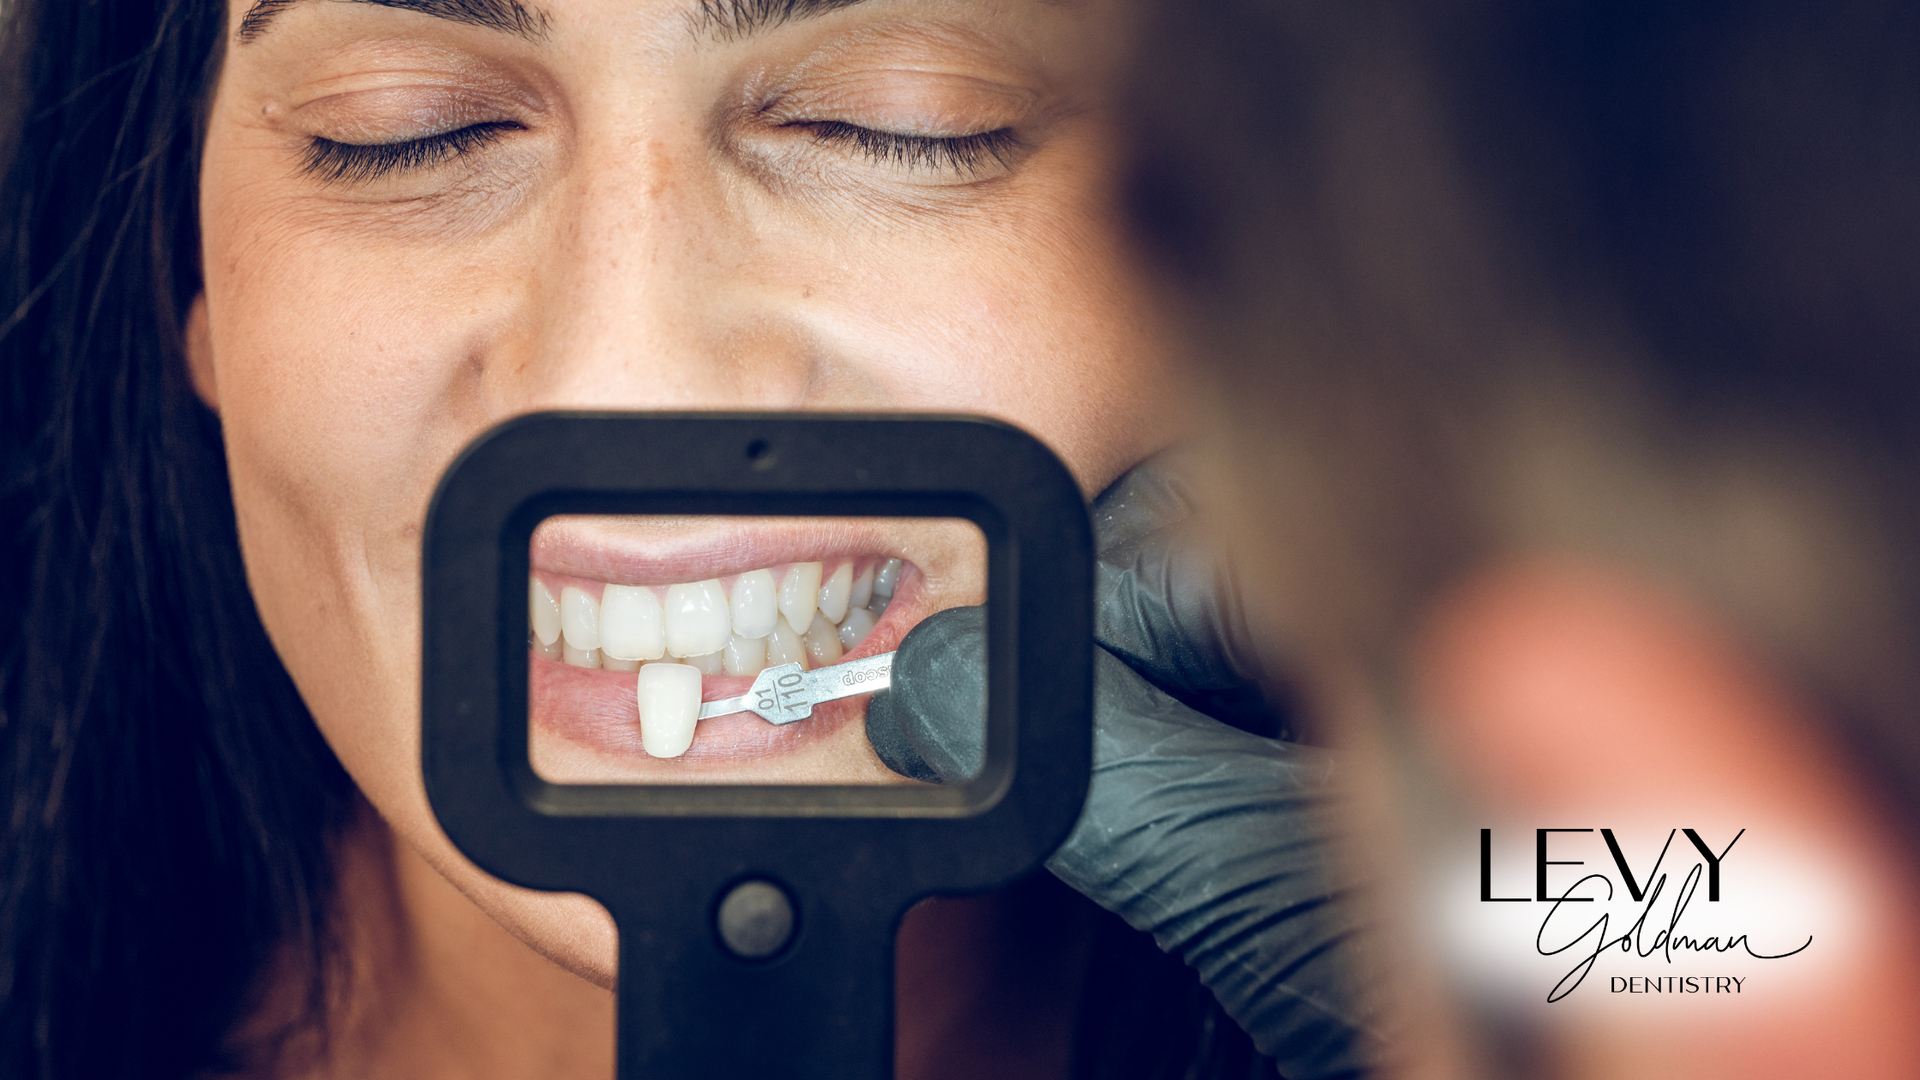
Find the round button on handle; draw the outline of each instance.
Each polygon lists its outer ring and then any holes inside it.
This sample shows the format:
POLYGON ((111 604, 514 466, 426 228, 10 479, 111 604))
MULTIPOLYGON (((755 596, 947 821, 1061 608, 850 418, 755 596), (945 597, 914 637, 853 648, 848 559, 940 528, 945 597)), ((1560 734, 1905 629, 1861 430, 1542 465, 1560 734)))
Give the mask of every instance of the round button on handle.
POLYGON ((751 960, 767 959, 781 952, 792 939, 796 922, 794 906, 786 891, 778 885, 765 879, 753 879, 738 883, 728 890, 715 911, 716 931, 723 945, 735 956, 751 960))

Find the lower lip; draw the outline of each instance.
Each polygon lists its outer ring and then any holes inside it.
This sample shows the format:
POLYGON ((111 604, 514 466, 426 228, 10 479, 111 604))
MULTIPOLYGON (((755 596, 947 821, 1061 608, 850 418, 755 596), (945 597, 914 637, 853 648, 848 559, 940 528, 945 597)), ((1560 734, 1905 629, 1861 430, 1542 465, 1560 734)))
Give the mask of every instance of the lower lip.
MULTIPOLYGON (((810 718, 776 726, 751 713, 737 713, 700 720, 689 751, 676 758, 651 758, 643 749, 636 697, 636 673, 577 667, 529 654, 529 691, 533 739, 551 737, 617 760, 619 773, 639 781, 672 782, 732 765, 784 756, 827 740, 865 718, 866 695, 817 704, 810 718)), ((925 614, 917 570, 909 564, 884 615, 865 639, 842 656, 840 663, 890 651, 925 614)), ((755 677, 722 675, 703 678, 703 702, 745 694, 755 677)))

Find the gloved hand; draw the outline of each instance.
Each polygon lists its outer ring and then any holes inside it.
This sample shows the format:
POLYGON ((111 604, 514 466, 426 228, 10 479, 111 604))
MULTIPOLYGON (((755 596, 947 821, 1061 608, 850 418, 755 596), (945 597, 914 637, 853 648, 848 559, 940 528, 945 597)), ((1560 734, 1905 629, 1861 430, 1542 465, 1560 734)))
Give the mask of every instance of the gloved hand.
MULTIPOLYGON (((1229 588, 1179 527, 1189 503, 1162 465, 1151 461, 1118 482, 1094 507, 1101 560, 1096 632, 1094 765, 1088 803, 1072 834, 1047 865, 1056 875, 1190 963, 1225 1008, 1290 1080, 1362 1076, 1384 1050, 1368 995, 1351 980, 1361 929, 1329 862, 1332 830, 1326 805, 1334 762, 1330 753, 1248 734, 1203 715, 1174 697, 1217 695, 1245 705, 1257 671, 1229 588)), ((901 773, 936 782, 975 775, 984 761, 984 609, 965 607, 935 614, 911 631, 895 656, 893 689, 876 695, 868 707, 868 733, 883 760, 901 773)))

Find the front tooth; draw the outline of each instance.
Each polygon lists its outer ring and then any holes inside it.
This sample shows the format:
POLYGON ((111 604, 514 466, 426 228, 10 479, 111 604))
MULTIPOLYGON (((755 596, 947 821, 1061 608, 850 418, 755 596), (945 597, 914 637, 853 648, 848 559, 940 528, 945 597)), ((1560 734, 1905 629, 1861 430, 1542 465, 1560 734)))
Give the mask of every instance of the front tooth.
POLYGON ((803 641, 804 646, 812 667, 820 667, 836 663, 844 653, 837 628, 822 615, 817 613, 803 641))
POLYGON ((636 672, 642 664, 641 660, 630 660, 611 656, 603 650, 600 654, 601 664, 604 669, 625 672, 636 672))
POLYGON ((871 600, 877 565, 869 562, 864 569, 853 580, 850 596, 850 606, 855 609, 866 608, 871 600))
POLYGON ((849 611, 845 620, 839 624, 838 633, 842 646, 849 650, 857 646, 872 629, 877 621, 876 616, 864 607, 855 607, 849 611))
POLYGON ((766 667, 768 644, 767 637, 744 637, 736 631, 724 651, 724 671, 730 675, 756 675, 766 667))
POLYGON ((791 627, 798 633, 803 633, 810 626, 817 603, 823 565, 818 562, 793 564, 780 586, 779 607, 791 627))
POLYGON ((769 668, 788 663, 799 663, 804 670, 808 667, 806 650, 801 637, 783 618, 777 622, 775 629, 767 638, 766 664, 769 668))
POLYGON ((561 617, 560 608, 547 587, 536 577, 530 576, 530 623, 535 636, 543 647, 552 647, 561 636, 561 617))
POLYGON ((601 644, 599 629, 599 603, 579 587, 567 586, 563 590, 560 602, 561 629, 569 649, 585 652, 599 649, 601 644))
POLYGON ((655 662, 642 665, 637 676, 637 698, 643 748, 652 757, 670 758, 682 755, 690 747, 698 717, 702 687, 702 673, 695 667, 677 663, 655 662))
MULTIPOLYGON (((601 647, 606 657, 627 661, 652 660, 661 658, 666 650, 661 603, 650 587, 606 585, 602 596, 600 618, 601 647)), ((638 670, 635 666, 621 670, 638 670)))
POLYGON ((602 667, 602 656, 599 650, 579 650, 568 644, 563 646, 564 662, 569 665, 584 668, 597 669, 602 667))
POLYGON ((778 590, 770 571, 764 569, 742 574, 736 581, 730 603, 733 633, 745 638, 762 638, 771 633, 778 615, 778 590))
POLYGON ((686 657, 682 662, 699 670, 704 675, 718 675, 724 673, 724 650, 705 654, 686 657))
POLYGON ((676 657, 698 656, 721 651, 728 642, 731 632, 727 600, 721 582, 710 579, 702 582, 672 585, 668 591, 664 614, 666 652, 676 657))
POLYGON ((818 608, 830 623, 839 623, 846 615, 851 597, 852 575, 852 563, 842 563, 820 588, 818 594, 818 608))
POLYGON ((891 600, 897 585, 898 580, 903 568, 903 561, 897 558, 889 558, 876 573, 873 588, 873 597, 891 600))

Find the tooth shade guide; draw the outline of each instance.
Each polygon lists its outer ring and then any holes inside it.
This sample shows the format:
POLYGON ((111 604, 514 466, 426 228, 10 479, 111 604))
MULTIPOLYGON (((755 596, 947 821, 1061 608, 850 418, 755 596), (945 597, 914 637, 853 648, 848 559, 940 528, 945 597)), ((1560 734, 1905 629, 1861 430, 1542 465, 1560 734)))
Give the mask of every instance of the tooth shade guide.
POLYGON ((650 756, 661 758, 679 757, 692 745, 702 689, 702 677, 698 669, 684 664, 655 662, 642 665, 637 675, 636 700, 641 728, 642 746, 650 756))

